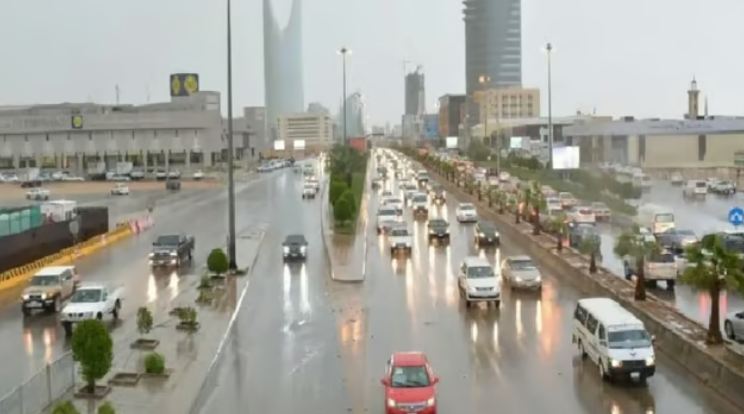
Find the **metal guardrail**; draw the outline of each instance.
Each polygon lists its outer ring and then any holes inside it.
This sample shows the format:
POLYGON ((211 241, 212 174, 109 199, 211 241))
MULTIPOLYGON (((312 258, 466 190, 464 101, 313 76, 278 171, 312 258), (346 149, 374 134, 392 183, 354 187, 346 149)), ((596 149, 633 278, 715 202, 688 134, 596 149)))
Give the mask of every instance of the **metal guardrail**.
POLYGON ((18 386, 0 399, 0 414, 40 414, 74 387, 76 372, 72 353, 68 352, 36 373, 24 383, 18 386))

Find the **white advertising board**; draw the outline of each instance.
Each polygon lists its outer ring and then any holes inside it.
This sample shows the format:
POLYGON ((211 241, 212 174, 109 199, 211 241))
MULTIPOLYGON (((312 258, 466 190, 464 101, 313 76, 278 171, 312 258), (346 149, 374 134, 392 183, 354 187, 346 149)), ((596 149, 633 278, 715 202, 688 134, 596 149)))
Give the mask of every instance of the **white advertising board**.
POLYGON ((578 169, 580 164, 580 150, 578 146, 566 146, 562 147, 553 147, 553 169, 555 170, 578 169))
POLYGON ((294 150, 304 150, 306 147, 306 141, 304 140, 294 140, 293 146, 294 150))
POLYGON ((446 140, 446 147, 449 149, 453 149, 458 147, 458 137, 447 137, 446 140))
POLYGON ((282 140, 275 140, 274 143, 274 150, 278 151, 282 151, 285 150, 285 142, 282 140))

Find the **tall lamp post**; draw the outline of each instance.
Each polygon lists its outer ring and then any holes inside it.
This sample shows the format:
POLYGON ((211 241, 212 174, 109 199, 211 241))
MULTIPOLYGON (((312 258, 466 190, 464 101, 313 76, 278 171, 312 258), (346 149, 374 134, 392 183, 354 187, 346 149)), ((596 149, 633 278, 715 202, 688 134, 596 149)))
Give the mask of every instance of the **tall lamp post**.
POLYGON ((545 48, 547 55, 548 77, 548 127, 549 161, 549 168, 552 169, 553 167, 553 135, 552 112, 552 87, 551 64, 551 56, 553 48, 551 43, 549 41, 545 48))
POLYGON ((343 46, 338 52, 342 57, 343 79, 342 89, 343 97, 343 141, 344 145, 348 144, 347 129, 347 112, 346 73, 346 55, 351 54, 351 50, 343 46))
POLYGON ((232 102, 232 70, 231 41, 231 0, 227 0, 227 80, 228 84, 227 97, 228 125, 228 153, 227 157, 228 171, 228 225, 229 229, 228 244, 229 269, 233 271, 237 270, 236 254, 235 215, 235 194, 234 181, 233 160, 234 156, 232 102))
MULTIPOLYGON (((488 143, 489 147, 493 148, 492 136, 488 132, 489 103, 488 93, 485 89, 480 92, 483 94, 484 106, 484 112, 483 116, 484 120, 484 141, 486 136, 488 138, 488 143)), ((491 77, 487 75, 481 75, 479 78, 479 84, 484 85, 490 84, 491 81, 491 77)), ((496 151, 497 171, 500 172, 500 145, 496 145, 496 151)))

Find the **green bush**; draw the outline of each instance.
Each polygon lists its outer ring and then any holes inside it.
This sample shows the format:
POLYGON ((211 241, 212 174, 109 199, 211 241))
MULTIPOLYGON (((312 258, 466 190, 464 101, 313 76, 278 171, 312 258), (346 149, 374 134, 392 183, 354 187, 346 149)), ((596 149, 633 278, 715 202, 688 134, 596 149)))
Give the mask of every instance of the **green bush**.
POLYGON ((144 359, 145 372, 149 374, 163 374, 165 370, 165 358, 160 353, 152 352, 146 356, 145 361, 144 359))
POLYGON ((329 201, 331 205, 335 205, 335 203, 342 194, 348 190, 348 187, 344 181, 336 179, 333 179, 330 184, 329 189, 329 201))
POLYGON ((97 411, 97 414, 114 414, 117 412, 116 411, 113 407, 110 402, 106 402, 100 406, 97 411))
POLYGON ((189 324, 195 324, 197 320, 197 310, 192 307, 183 307, 178 309, 178 317, 181 322, 189 324))
POLYGON ((224 251, 220 248, 216 248, 211 251, 208 257, 207 262, 207 266, 209 271, 218 274, 223 274, 227 272, 229 266, 227 257, 224 251))
POLYGON ((80 414, 71 401, 67 400, 56 404, 51 414, 80 414))
POLYGON ((347 221, 352 219, 354 214, 353 197, 349 198, 346 194, 352 194, 348 191, 341 195, 334 205, 333 208, 334 219, 340 222, 347 221))
POLYGON ((151 330, 153 325, 153 318, 152 314, 147 307, 139 307, 137 314, 137 326, 138 332, 142 335, 148 334, 151 330))
POLYGON ((71 346, 74 360, 80 364, 81 368, 81 373, 87 385, 89 392, 95 391, 95 381, 104 377, 110 370, 113 358, 113 344, 110 335, 108 331, 101 321, 97 320, 86 320, 79 323, 74 329, 71 341, 71 346))

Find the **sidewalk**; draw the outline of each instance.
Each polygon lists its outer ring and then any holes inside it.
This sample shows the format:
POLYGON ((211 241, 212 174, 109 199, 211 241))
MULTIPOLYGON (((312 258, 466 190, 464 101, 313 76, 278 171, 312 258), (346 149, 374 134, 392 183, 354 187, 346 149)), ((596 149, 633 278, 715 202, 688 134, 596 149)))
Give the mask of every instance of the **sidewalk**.
POLYGON ((332 280, 342 282, 362 282, 366 277, 366 259, 368 248, 367 233, 368 235, 368 206, 369 194, 366 181, 362 199, 355 234, 351 235, 341 234, 336 234, 333 229, 333 219, 328 202, 328 182, 326 181, 320 194, 321 208, 321 225, 325 250, 330 264, 332 280))
MULTIPOLYGON (((166 368, 172 374, 166 379, 141 377, 136 387, 112 386, 112 390, 105 400, 111 402, 118 414, 140 414, 144 413, 175 414, 187 413, 195 401, 222 341, 241 295, 247 285, 265 233, 265 229, 253 229, 238 235, 236 248, 238 264, 243 268, 249 267, 247 275, 226 278, 224 286, 211 305, 200 305, 195 303, 198 293, 197 287, 200 281, 195 278, 189 287, 176 297, 156 299, 150 306, 154 321, 154 329, 145 337, 161 341, 155 351, 165 356, 166 368), (194 306, 197 310, 200 329, 192 334, 176 330, 178 319, 168 313, 176 306, 194 306)), ((143 363, 145 357, 150 351, 130 349, 130 344, 140 336, 136 329, 136 320, 132 317, 114 332, 114 360, 110 372, 100 383, 107 382, 115 374, 121 372, 144 372, 143 363)), ((81 412, 92 414, 103 401, 76 400, 72 398, 73 389, 63 399, 71 399, 81 412)), ((82 386, 82 379, 78 376, 76 387, 82 386)), ((204 264, 197 264, 198 267, 204 268, 204 264)))

